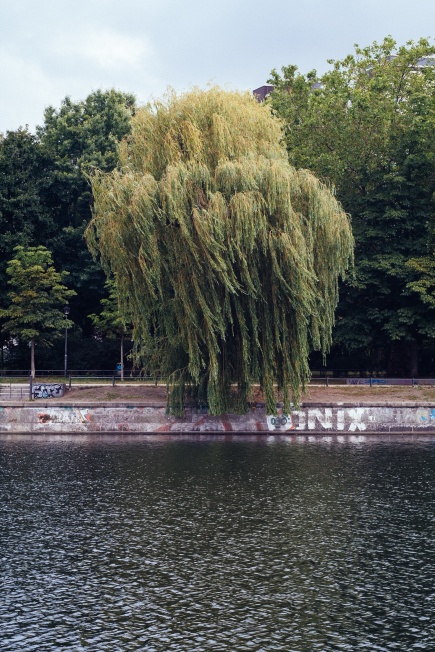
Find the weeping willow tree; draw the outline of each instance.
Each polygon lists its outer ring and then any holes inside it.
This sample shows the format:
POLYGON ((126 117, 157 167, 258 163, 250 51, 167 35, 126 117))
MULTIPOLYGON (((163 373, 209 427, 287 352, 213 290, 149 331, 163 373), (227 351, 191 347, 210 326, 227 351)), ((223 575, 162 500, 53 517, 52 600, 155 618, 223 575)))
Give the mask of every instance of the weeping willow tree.
POLYGON ((208 403, 211 414, 246 410, 251 383, 259 382, 263 388, 269 413, 276 412, 276 387, 282 393, 285 411, 290 410, 290 400, 297 404, 310 373, 307 361, 311 350, 329 351, 339 280, 352 260, 353 242, 349 220, 328 188, 306 170, 295 170, 288 163, 279 120, 249 95, 215 88, 206 91, 196 90, 181 96, 170 92, 165 99, 136 111, 131 134, 121 147, 119 168, 108 174, 98 172, 93 175, 94 213, 87 232, 88 243, 95 256, 99 255, 106 271, 115 277, 122 310, 133 320, 136 364, 170 378, 169 407, 178 414, 189 396, 208 403))

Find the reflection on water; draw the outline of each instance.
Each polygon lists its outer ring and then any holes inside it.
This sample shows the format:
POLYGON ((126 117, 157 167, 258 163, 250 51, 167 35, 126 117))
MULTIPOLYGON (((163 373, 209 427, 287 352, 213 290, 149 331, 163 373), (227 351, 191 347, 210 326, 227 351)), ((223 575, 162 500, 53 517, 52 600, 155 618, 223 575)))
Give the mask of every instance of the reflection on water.
POLYGON ((314 651, 435 650, 435 444, 429 438, 389 441, 322 438, 302 443, 295 438, 179 437, 171 440, 146 437, 15 437, 0 437, 0 651, 38 651, 59 650, 108 652, 141 650, 149 652, 252 651, 310 652, 314 651))

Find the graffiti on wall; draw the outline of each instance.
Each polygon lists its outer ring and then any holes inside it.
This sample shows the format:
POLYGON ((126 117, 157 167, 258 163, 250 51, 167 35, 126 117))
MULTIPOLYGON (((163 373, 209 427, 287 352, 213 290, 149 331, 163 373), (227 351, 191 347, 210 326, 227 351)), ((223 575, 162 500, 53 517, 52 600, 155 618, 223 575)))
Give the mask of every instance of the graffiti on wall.
POLYGON ((266 419, 267 423, 268 430, 273 431, 281 431, 294 430, 295 426, 292 421, 292 416, 288 414, 283 414, 282 410, 278 410, 278 415, 267 415, 266 419))
POLYGON ((309 408, 297 411, 293 411, 291 415, 284 415, 279 413, 275 416, 267 416, 267 426, 270 431, 307 430, 312 430, 348 431, 353 432, 366 430, 367 426, 367 408, 345 408, 341 409, 325 408, 309 408))
MULTIPOLYGON (((278 409, 277 415, 266 415, 265 408, 256 408, 243 415, 212 416, 187 409, 184 417, 167 416, 164 406, 146 407, 119 407, 97 406, 89 408, 54 403, 50 405, 0 408, 0 431, 71 432, 112 432, 117 431, 143 433, 266 433, 270 435, 309 433, 363 434, 387 432, 435 432, 435 407, 419 405, 413 406, 306 406, 287 414, 278 409)), ((37 388, 38 398, 50 398, 48 390, 51 385, 41 384, 37 388)), ((51 396, 62 396, 58 392, 63 390, 61 385, 52 389, 51 396)))
POLYGON ((421 408, 423 409, 418 410, 418 416, 419 422, 423 425, 434 425, 435 423, 435 408, 427 409, 421 408))
POLYGON ((65 390, 65 385, 61 383, 34 383, 32 387, 32 398, 37 399, 42 399, 60 397, 64 396, 65 390))

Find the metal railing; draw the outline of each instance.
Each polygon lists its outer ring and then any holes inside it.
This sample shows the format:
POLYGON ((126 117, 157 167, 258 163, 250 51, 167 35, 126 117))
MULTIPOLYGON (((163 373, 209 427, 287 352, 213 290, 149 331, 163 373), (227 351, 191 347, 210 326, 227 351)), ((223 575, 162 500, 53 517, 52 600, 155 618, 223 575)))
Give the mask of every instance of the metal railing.
MULTIPOLYGON (((44 382, 56 382, 65 383, 69 390, 74 386, 109 384, 113 387, 117 384, 127 384, 131 382, 156 386, 160 383, 165 383, 166 379, 161 376, 147 376, 137 373, 124 372, 124 376, 121 380, 121 373, 113 370, 78 370, 69 373, 66 379, 60 370, 37 370, 33 383, 44 382), (92 373, 96 371, 101 373, 92 373)), ((335 377, 328 374, 323 376, 315 375, 311 378, 310 385, 322 385, 327 387, 338 386, 360 386, 371 387, 394 386, 435 386, 435 378, 389 378, 381 376, 359 376, 335 377)), ((0 400, 15 397, 23 398, 28 395, 30 376, 27 370, 0 370, 0 400)))
POLYGON ((19 385, 10 383, 4 383, 0 384, 0 401, 5 400, 11 400, 16 399, 23 400, 29 398, 29 393, 28 378, 27 382, 19 385))
POLYGON ((68 376, 68 389, 71 389, 74 384, 82 386, 88 384, 105 384, 109 383, 114 387, 117 383, 124 384, 131 382, 150 385, 151 384, 157 386, 159 382, 165 382, 162 376, 133 376, 135 377, 124 375, 124 379, 121 379, 121 375, 112 373, 111 377, 107 375, 103 376, 73 375, 68 376))
POLYGON ((316 385, 321 384, 327 387, 332 386, 356 386, 363 387, 402 386, 422 386, 426 385, 430 386, 435 385, 435 378, 390 378, 369 376, 367 377, 343 377, 339 378, 330 376, 317 376, 311 378, 310 385, 316 385))
POLYGON ((71 376, 70 374, 68 382, 68 387, 69 391, 72 388, 73 380, 82 381, 80 384, 84 385, 83 381, 97 381, 99 380, 110 381, 111 385, 115 387, 115 374, 110 377, 106 376, 71 376))
MULTIPOLYGON (((110 378, 114 376, 119 377, 121 374, 121 370, 113 369, 92 369, 88 370, 78 369, 67 369, 67 376, 65 376, 64 370, 56 369, 46 370, 38 368, 35 372, 35 378, 49 378, 56 377, 65 379, 70 376, 74 377, 93 378, 110 378)), ((30 369, 18 370, 5 370, 0 369, 0 382, 7 379, 14 378, 22 379, 30 376, 30 369)), ((143 380, 155 379, 155 376, 148 376, 137 370, 124 369, 124 379, 143 380)))

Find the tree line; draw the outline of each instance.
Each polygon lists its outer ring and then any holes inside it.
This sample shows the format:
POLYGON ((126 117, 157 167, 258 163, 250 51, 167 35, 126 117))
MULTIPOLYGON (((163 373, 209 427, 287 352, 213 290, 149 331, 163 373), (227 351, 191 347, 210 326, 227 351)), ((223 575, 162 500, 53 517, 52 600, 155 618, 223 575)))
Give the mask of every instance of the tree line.
POLYGON ((435 300, 434 245, 435 140, 433 136, 435 123, 435 47, 425 39, 398 47, 392 38, 388 37, 383 41, 364 48, 359 47, 342 61, 330 61, 331 69, 320 77, 315 70, 303 75, 292 64, 272 73, 269 82, 275 87, 268 101, 285 123, 285 140, 290 162, 297 167, 308 167, 320 178, 333 185, 337 197, 351 217, 356 246, 354 275, 341 285, 334 332, 334 355, 362 361, 366 368, 387 370, 389 374, 419 376, 419 361, 427 373, 434 374, 435 300))
MULTIPOLYGON (((101 312, 101 301, 109 300, 110 292, 105 284, 106 277, 99 263, 92 258, 83 236, 92 213, 92 194, 89 176, 95 168, 108 172, 117 166, 119 142, 129 133, 131 118, 136 108, 136 100, 132 94, 110 90, 91 93, 84 101, 74 102, 66 96, 59 109, 48 107, 44 115, 44 122, 33 135, 26 126, 0 136, 0 308, 1 368, 29 369, 29 341, 37 344, 37 365, 39 369, 62 369, 62 349, 63 303, 68 300, 70 311, 68 323, 70 327, 69 367, 76 369, 113 369, 119 360, 118 344, 107 338, 108 328, 98 328, 94 317, 101 312), (73 294, 63 294, 50 310, 41 312, 41 306, 33 306, 38 327, 33 339, 25 329, 17 329, 17 291, 14 265, 28 270, 27 275, 30 285, 39 282, 31 277, 39 265, 39 281, 43 283, 43 273, 55 270, 62 274, 62 282, 73 294), (15 323, 10 310, 15 307, 15 323)), ((27 309, 32 307, 29 303, 23 302, 27 309)))
MULTIPOLYGON (((355 265, 353 273, 340 282, 340 299, 337 308, 328 365, 387 371, 391 375, 419 375, 419 362, 425 373, 434 373, 435 335, 434 195, 435 191, 435 142, 433 138, 435 111, 435 67, 432 59, 435 49, 425 38, 399 47, 390 37, 381 42, 356 50, 342 61, 330 61, 330 70, 322 76, 313 71, 301 75, 293 64, 271 73, 270 83, 275 87, 267 102, 283 127, 283 139, 291 167, 310 170, 331 190, 351 218, 355 244, 355 265)), ((69 274, 62 281, 76 295, 68 297, 74 327, 71 333, 71 368, 112 368, 119 359, 118 345, 106 340, 110 329, 101 327, 102 300, 113 301, 113 290, 106 286, 106 275, 97 259, 92 258, 83 236, 94 211, 90 180, 97 169, 106 174, 120 167, 120 142, 131 133, 132 118, 138 111, 133 95, 112 90, 94 92, 81 103, 65 98, 59 109, 47 108, 43 124, 33 135, 24 127, 0 137, 0 306, 4 311, 11 307, 8 262, 17 258, 15 247, 47 247, 55 269, 69 274)), ((0 313, 3 365, 27 368, 28 346, 5 325, 10 317, 0 313)), ((38 353, 38 368, 61 367, 61 343, 50 348, 41 347, 38 353)), ((160 126, 153 122, 154 131, 146 131, 137 148, 153 151, 160 126)), ((143 165, 142 154, 133 147, 129 154, 134 160, 132 174, 143 165)), ((180 134, 177 142, 195 149, 194 133, 180 134)), ((323 364, 321 359, 311 354, 311 366, 323 364)), ((318 265, 317 278, 320 284, 322 271, 318 265)), ((220 133, 224 147, 226 134, 220 133)), ((161 153, 167 144, 159 143, 161 153)), ((328 274, 327 262, 322 274, 328 274)))

